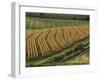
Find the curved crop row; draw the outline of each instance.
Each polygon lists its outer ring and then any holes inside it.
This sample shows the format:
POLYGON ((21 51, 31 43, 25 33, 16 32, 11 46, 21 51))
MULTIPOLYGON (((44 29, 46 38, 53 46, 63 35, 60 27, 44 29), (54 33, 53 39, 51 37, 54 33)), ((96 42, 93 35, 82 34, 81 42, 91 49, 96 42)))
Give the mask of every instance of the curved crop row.
POLYGON ((27 53, 26 55, 27 59, 31 59, 38 58, 42 56, 47 56, 57 52, 58 51, 62 50, 72 44, 79 40, 84 38, 89 35, 89 28, 86 26, 77 26, 79 27, 74 26, 72 27, 68 27, 52 28, 46 29, 36 30, 28 34, 26 38, 26 53, 27 53))

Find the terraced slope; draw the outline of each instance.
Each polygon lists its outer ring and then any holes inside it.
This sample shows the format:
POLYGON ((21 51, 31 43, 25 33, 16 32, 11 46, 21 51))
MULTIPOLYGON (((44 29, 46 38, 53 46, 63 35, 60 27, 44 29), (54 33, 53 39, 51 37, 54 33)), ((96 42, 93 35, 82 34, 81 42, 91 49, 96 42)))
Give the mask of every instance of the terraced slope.
POLYGON ((26 38, 26 59, 29 60, 34 60, 48 57, 49 56, 56 54, 60 54, 58 53, 64 50, 70 46, 74 44, 79 43, 77 42, 85 39, 89 36, 89 32, 88 25, 86 26, 81 26, 65 27, 50 28, 38 30, 33 30, 30 32, 28 33, 27 31, 26 38))

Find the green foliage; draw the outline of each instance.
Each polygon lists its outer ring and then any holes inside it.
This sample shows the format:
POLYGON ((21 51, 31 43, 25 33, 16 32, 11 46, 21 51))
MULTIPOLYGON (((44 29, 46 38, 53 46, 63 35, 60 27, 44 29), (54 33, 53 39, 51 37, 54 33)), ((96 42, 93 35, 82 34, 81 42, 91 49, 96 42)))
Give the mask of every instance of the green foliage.
MULTIPOLYGON (((85 64, 90 62, 88 61, 84 61, 86 62, 79 61, 75 63, 76 62, 71 62, 75 57, 81 55, 85 53, 90 54, 88 53, 89 47, 89 43, 86 43, 90 40, 87 38, 86 39, 79 42, 77 42, 73 45, 68 48, 65 49, 60 52, 59 52, 56 54, 54 54, 45 58, 45 57, 38 60, 33 60, 35 61, 31 60, 33 61, 28 61, 26 66, 28 67, 29 65, 29 67, 34 66, 32 67, 39 66, 46 66, 61 65, 68 65, 81 64, 85 64), (85 43, 87 44, 84 44, 85 43)), ((79 57, 78 57, 76 58, 81 58, 79 57)))
POLYGON ((60 27, 74 26, 78 26, 85 25, 89 24, 89 21, 83 20, 68 20, 58 19, 54 19, 42 18, 30 17, 26 17, 26 29, 42 29, 47 28, 60 27))
POLYGON ((70 14, 60 14, 46 13, 37 13, 27 12, 26 15, 26 17, 38 17, 52 19, 61 19, 74 20, 89 20, 89 15, 76 15, 72 14, 74 15, 70 14))

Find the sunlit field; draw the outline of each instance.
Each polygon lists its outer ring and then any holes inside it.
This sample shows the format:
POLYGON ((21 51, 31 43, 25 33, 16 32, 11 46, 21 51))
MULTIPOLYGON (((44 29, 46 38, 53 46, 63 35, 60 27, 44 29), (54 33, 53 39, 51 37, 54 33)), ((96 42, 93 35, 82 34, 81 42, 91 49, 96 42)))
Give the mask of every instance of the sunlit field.
POLYGON ((64 66, 71 65, 84 65, 89 64, 89 16, 87 15, 71 15, 65 14, 67 15, 59 14, 55 14, 37 13, 26 13, 26 67, 44 66, 59 66, 66 65, 64 66))

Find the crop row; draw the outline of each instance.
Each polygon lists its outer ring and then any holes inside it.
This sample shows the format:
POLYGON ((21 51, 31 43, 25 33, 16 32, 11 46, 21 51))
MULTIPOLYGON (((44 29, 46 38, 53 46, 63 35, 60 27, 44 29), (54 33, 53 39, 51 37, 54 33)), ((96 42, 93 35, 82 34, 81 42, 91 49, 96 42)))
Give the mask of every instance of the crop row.
POLYGON ((60 51, 64 49, 70 45, 81 39, 85 38, 85 37, 89 36, 89 28, 86 26, 80 26, 78 27, 75 26, 71 27, 67 27, 51 28, 38 30, 34 30, 33 32, 27 34, 26 39, 26 57, 29 61, 29 59, 33 59, 38 58, 44 56, 42 57, 47 56, 53 54, 54 54, 58 51, 60 51))

